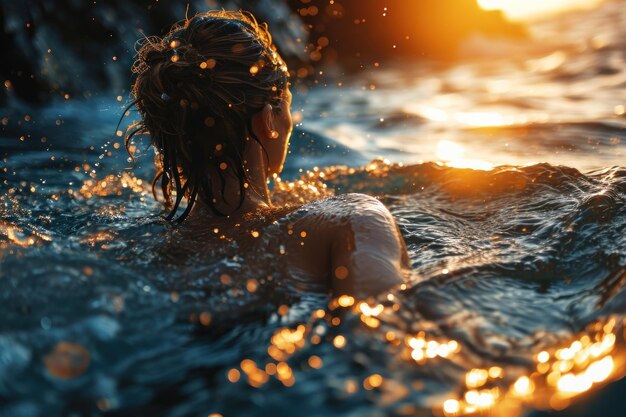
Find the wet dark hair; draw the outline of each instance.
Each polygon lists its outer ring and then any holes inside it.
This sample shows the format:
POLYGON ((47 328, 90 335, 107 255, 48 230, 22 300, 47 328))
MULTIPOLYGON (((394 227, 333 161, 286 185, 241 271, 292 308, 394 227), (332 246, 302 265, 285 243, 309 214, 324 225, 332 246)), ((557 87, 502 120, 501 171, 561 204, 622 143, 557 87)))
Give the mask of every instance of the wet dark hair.
POLYGON ((155 198, 158 184, 170 211, 166 220, 173 220, 183 199, 187 199, 187 207, 176 221, 183 222, 199 197, 217 215, 227 215, 216 208, 217 196, 213 192, 216 183, 224 200, 224 170, 231 169, 239 179, 240 193, 239 206, 243 202, 247 180, 243 157, 246 144, 251 138, 259 142, 252 129, 252 116, 269 103, 277 112, 286 89, 288 75, 286 66, 278 54, 266 25, 258 23, 250 13, 236 11, 215 11, 199 14, 181 23, 175 24, 164 38, 151 37, 138 41, 139 48, 133 68, 136 78, 133 88, 134 101, 130 104, 137 107, 142 120, 128 128, 125 140, 126 150, 130 149, 131 139, 137 135, 148 134, 155 149, 157 172, 151 186, 155 198))

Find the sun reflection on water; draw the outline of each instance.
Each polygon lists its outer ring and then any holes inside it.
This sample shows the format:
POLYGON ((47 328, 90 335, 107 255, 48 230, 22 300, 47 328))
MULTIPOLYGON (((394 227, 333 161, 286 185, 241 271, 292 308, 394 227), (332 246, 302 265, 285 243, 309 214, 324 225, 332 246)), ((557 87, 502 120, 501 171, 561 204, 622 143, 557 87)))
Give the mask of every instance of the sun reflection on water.
POLYGON ((439 409, 446 417, 466 415, 488 410, 498 404, 504 407, 519 407, 523 404, 539 408, 563 409, 570 405, 572 399, 611 379, 617 372, 615 349, 617 338, 615 319, 595 323, 568 345, 550 351, 544 350, 534 356, 535 370, 512 379, 502 371, 492 374, 492 369, 473 369, 467 372, 465 380, 465 391, 461 396, 445 400, 439 409), (506 384, 500 383, 497 379, 502 379, 506 384))
POLYGON ((459 123, 474 127, 487 127, 502 126, 512 124, 514 120, 507 120, 504 115, 496 112, 488 112, 485 111, 481 112, 465 112, 457 113, 453 116, 459 123))
POLYGON ((432 106, 420 106, 416 109, 409 105, 406 109, 408 112, 417 114, 431 121, 436 122, 452 124, 457 124, 468 127, 498 127, 524 123, 528 121, 525 117, 515 117, 511 115, 507 115, 494 111, 476 111, 466 112, 450 111, 432 106))
POLYGON ((486 161, 477 159, 465 158, 465 148, 461 145, 455 142, 444 140, 437 142, 436 153, 437 158, 448 166, 458 168, 469 168, 479 170, 490 170, 494 168, 494 165, 486 161))
POLYGON ((485 10, 501 10, 510 18, 515 19, 519 19, 547 14, 579 8, 588 8, 596 6, 604 0, 542 0, 541 2, 524 0, 478 0, 479 6, 485 10))
MULTIPOLYGON (((52 237, 40 232, 34 231, 28 233, 21 228, 4 221, 0 219, 0 238, 6 238, 9 243, 25 248, 44 242, 48 242, 52 241, 52 237)), ((10 244, 0 241, 0 249, 3 249, 10 244)))
MULTIPOLYGON (((594 323, 569 343, 539 351, 532 356, 533 364, 524 371, 518 366, 492 364, 481 368, 469 368, 461 382, 463 387, 456 394, 443 399, 431 409, 433 414, 447 417, 462 416, 505 409, 504 415, 519 415, 524 407, 551 409, 563 409, 570 405, 572 399, 619 375, 623 367, 617 352, 618 338, 622 331, 615 318, 594 323)), ((307 355, 299 365, 290 361, 294 354, 308 346, 329 343, 334 349, 350 351, 351 339, 332 330, 348 319, 347 314, 354 314, 379 338, 398 350, 399 361, 407 361, 418 367, 429 366, 430 361, 452 361, 461 366, 467 359, 462 350, 462 344, 442 335, 428 335, 423 330, 415 334, 394 327, 388 319, 394 316, 401 307, 391 293, 384 303, 358 301, 352 296, 344 295, 331 300, 326 310, 320 309, 313 312, 309 323, 277 329, 272 336, 267 351, 269 360, 265 364, 245 359, 235 368, 229 370, 226 376, 231 383, 238 383, 243 376, 250 386, 259 388, 274 378, 287 387, 294 386, 298 372, 323 370, 325 363, 323 356, 307 355)), ((354 379, 346 380, 345 393, 353 394, 362 389, 384 393, 391 389, 398 389, 398 382, 389 376, 373 373, 364 377, 360 384, 354 379)))

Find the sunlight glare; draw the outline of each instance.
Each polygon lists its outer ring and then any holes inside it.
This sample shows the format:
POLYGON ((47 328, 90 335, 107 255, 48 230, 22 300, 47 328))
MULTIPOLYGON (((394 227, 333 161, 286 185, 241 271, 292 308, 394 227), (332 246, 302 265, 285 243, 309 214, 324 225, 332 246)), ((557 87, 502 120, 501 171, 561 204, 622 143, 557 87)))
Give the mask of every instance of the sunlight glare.
POLYGON ((500 113, 492 111, 456 112, 449 112, 439 108, 428 106, 421 106, 415 109, 408 107, 407 111, 416 113, 434 122, 447 123, 457 123, 471 127, 497 127, 511 125, 518 123, 524 123, 528 121, 522 117, 515 117, 511 115, 506 116, 500 113))
POLYGON ((457 160, 462 158, 465 152, 464 147, 454 142, 443 140, 437 143, 437 147, 436 154, 439 159, 443 161, 452 161, 457 160))
POLYGON ((540 1, 516 0, 478 0, 479 6, 485 10, 502 10, 510 19, 521 19, 574 9, 587 8, 593 8, 605 0, 544 0, 540 1))
POLYGON ((459 113, 455 115, 455 119, 459 122, 466 125, 476 127, 488 127, 503 126, 508 124, 503 115, 499 113, 495 112, 468 112, 466 113, 459 113))
POLYGON ((445 163, 446 166, 457 168, 468 168, 478 170, 490 170, 494 168, 494 165, 486 161, 481 160, 464 158, 465 153, 465 149, 461 144, 446 140, 437 142, 436 155, 439 160, 445 163))

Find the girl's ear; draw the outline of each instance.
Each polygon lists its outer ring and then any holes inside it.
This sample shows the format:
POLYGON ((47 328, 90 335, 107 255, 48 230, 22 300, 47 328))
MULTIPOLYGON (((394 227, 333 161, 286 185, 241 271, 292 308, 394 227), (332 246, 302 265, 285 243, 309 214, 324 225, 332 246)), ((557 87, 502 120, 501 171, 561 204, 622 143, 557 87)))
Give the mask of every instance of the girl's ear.
POLYGON ((273 110, 272 105, 268 103, 263 108, 261 114, 261 118, 263 122, 263 136, 266 138, 273 138, 274 132, 275 132, 273 120, 273 116, 272 112, 273 110))
POLYGON ((279 134, 276 130, 274 125, 273 114, 273 109, 272 105, 268 103, 264 106, 262 110, 254 116, 253 121, 253 128, 257 137, 262 140, 273 139, 278 138, 279 134))

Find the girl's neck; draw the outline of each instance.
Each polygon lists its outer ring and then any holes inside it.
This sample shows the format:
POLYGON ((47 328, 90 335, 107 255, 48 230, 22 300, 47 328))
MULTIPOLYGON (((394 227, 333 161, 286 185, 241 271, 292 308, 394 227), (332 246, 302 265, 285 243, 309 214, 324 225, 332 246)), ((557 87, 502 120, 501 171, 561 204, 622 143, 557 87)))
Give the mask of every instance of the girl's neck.
MULTIPOLYGON (((262 149, 255 141, 251 141, 246 148, 244 155, 244 168, 248 176, 244 181, 244 196, 242 202, 241 197, 240 181, 235 171, 230 168, 222 172, 224 186, 222 195, 222 181, 218 179, 213 181, 213 194, 215 198, 214 206, 220 212, 226 214, 230 217, 239 218, 271 206, 270 193, 267 183, 268 173, 265 155, 262 149)), ((198 220, 206 220, 210 218, 215 219, 216 215, 202 199, 198 198, 190 216, 198 220)))

